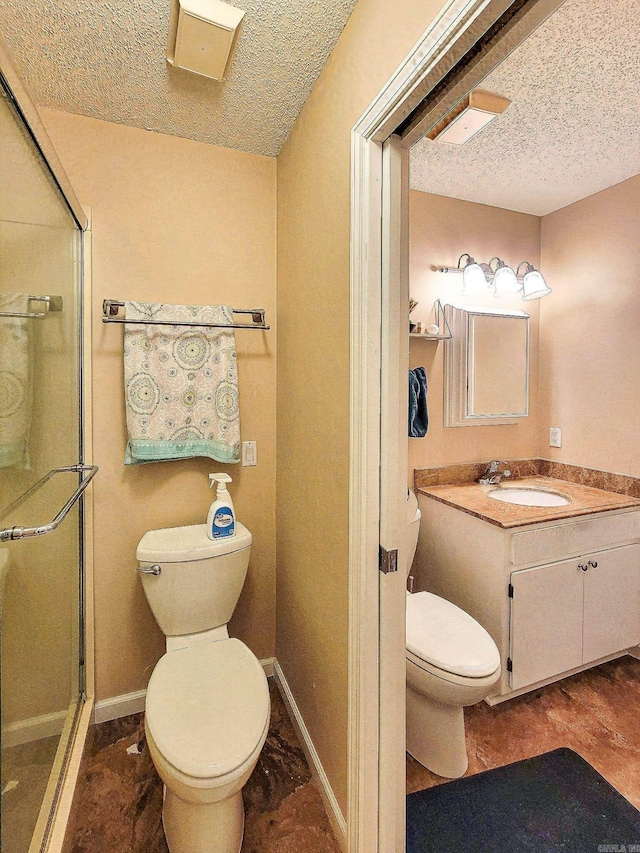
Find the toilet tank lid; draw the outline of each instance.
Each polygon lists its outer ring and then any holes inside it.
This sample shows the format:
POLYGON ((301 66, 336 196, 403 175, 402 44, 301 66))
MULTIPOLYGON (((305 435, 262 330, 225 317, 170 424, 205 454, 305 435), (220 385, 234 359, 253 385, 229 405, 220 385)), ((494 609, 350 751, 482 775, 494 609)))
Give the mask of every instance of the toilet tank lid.
POLYGON ((220 556, 251 547, 252 536, 249 530, 237 521, 235 527, 236 532, 234 536, 212 540, 207 536, 205 524, 151 530, 144 534, 137 547, 136 557, 139 562, 183 562, 199 560, 220 556))

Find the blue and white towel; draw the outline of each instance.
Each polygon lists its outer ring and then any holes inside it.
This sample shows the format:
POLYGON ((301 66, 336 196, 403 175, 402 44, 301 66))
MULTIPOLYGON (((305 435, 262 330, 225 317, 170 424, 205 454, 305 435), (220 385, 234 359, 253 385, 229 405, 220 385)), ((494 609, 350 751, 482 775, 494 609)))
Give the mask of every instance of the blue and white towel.
POLYGON ((237 357, 233 329, 175 326, 172 321, 233 324, 232 309, 224 305, 206 306, 173 305, 130 301, 125 303, 125 319, 148 319, 156 322, 143 325, 125 325, 124 344, 124 372, 127 426, 129 437, 124 464, 182 459, 203 456, 225 463, 240 462, 240 437, 237 357))
POLYGON ((427 377, 425 367, 418 367, 409 371, 409 399, 408 422, 408 437, 420 438, 426 435, 428 428, 427 391, 427 377))
MULTIPOLYGON (((30 469, 29 442, 31 428, 33 387, 32 374, 33 364, 31 334, 33 320, 28 318, 0 317, 0 468, 12 467, 26 470, 30 469)), ((0 298, 0 311, 11 313, 24 313, 29 311, 29 298, 27 294, 15 293, 1 293, 0 298)))

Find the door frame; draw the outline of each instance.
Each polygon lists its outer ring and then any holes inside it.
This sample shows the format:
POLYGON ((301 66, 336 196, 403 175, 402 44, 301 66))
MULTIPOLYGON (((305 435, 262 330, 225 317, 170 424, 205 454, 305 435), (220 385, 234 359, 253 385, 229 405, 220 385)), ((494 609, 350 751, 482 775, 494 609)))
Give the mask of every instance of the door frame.
MULTIPOLYGON (((404 260, 396 245, 405 231, 399 211, 385 207, 385 199, 402 199, 401 169, 384 167, 384 143, 398 131, 402 138, 393 145, 408 149, 422 134, 439 105, 442 116, 565 0, 528 0, 522 5, 514 0, 449 0, 395 73, 354 126, 351 136, 351 272, 350 325, 351 347, 350 450, 348 802, 347 839, 349 853, 400 853, 404 848, 404 786, 398 785, 399 767, 404 775, 405 734, 404 697, 398 702, 396 681, 379 677, 382 672, 405 671, 404 623, 393 626, 380 613, 397 613, 405 583, 383 583, 379 565, 381 494, 395 492, 406 473, 391 469, 394 454, 381 452, 385 423, 381 423, 383 386, 397 381, 398 364, 388 355, 402 352, 408 330, 402 323, 386 330, 387 340, 381 341, 383 305, 401 305, 407 294, 402 294, 404 260), (448 71, 455 68, 492 24, 518 6, 518 10, 495 44, 480 51, 452 88, 421 115, 414 112, 448 71)), ((405 515, 397 511, 385 526, 385 547, 402 539, 405 515)))

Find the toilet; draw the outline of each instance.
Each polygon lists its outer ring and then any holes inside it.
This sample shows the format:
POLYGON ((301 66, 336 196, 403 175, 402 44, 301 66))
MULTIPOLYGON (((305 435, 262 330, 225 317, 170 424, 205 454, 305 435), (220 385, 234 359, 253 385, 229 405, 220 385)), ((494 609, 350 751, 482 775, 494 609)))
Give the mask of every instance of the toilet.
POLYGON ((242 789, 256 764, 267 735, 270 713, 270 700, 266 677, 259 661, 240 640, 229 637, 227 626, 237 603, 247 573, 252 535, 241 523, 236 523, 236 535, 214 541, 207 537, 205 524, 148 531, 141 539, 137 549, 138 570, 149 605, 166 639, 166 652, 158 662, 150 678, 146 696, 145 731, 151 756, 164 785, 163 823, 169 851, 177 853, 240 853, 245 822, 242 789))
MULTIPOLYGON (((413 594, 407 593, 406 622, 406 709, 407 751, 421 764, 439 776, 456 779, 464 774, 468 766, 465 738, 463 707, 477 703, 485 698, 499 679, 501 672, 500 656, 497 646, 486 630, 466 612, 449 601, 428 592, 420 592, 413 594)), ((408 542, 407 578, 416 552, 421 515, 415 493, 409 492, 407 503, 408 542)))

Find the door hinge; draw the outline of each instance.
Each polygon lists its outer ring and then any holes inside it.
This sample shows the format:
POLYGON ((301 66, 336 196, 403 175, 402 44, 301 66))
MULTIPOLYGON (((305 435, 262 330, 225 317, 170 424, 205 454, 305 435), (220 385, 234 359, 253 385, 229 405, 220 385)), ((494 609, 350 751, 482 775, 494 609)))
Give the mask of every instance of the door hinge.
POLYGON ((379 546, 379 570, 385 574, 395 572, 398 570, 398 553, 397 549, 387 551, 383 546, 379 546))
POLYGON ((513 598, 514 596, 514 588, 512 584, 510 583, 509 582, 508 589, 508 597, 513 598))
POLYGON ((507 659, 507 671, 509 672, 513 672, 513 663, 511 658, 509 656, 507 659))

